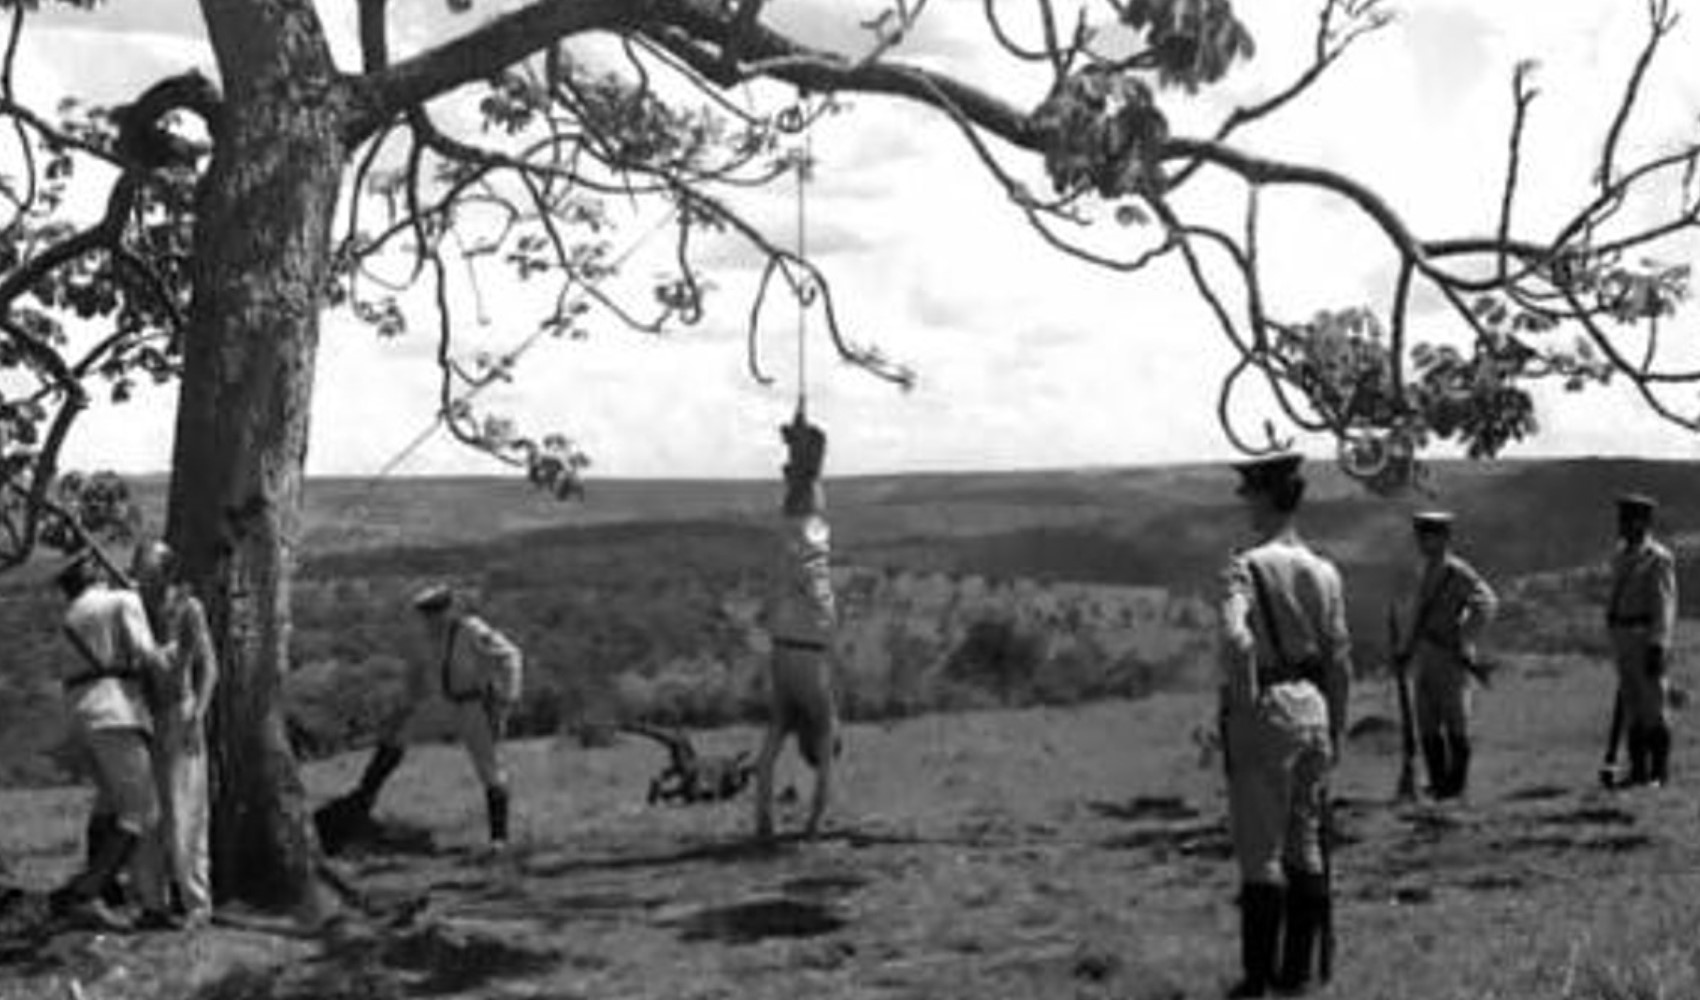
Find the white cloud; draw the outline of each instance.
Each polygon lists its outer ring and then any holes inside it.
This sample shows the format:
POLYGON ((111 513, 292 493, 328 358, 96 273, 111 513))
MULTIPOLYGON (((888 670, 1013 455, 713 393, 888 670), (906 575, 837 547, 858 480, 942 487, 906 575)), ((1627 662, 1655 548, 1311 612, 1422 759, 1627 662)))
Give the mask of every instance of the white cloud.
MULTIPOLYGON (((1215 392, 1233 357, 1175 261, 1132 275, 1112 274, 1054 253, 1026 226, 940 114, 873 96, 823 124, 814 140, 820 168, 809 194, 810 244, 834 285, 846 333, 917 366, 922 381, 907 395, 832 362, 816 317, 810 347, 812 408, 832 433, 836 471, 1104 464, 1226 456, 1228 448, 1215 422, 1215 392)), ((1542 57, 1518 222, 1540 234, 1585 191, 1596 154, 1576 138, 1600 133, 1643 26, 1644 5, 1616 0, 1536 4, 1529 0, 1412 0, 1403 22, 1363 42, 1306 99, 1234 140, 1250 150, 1341 170, 1371 182, 1422 236, 1490 231, 1502 183, 1511 68, 1523 57, 1542 57)), ((563 429, 581 439, 606 475, 770 475, 779 457, 773 429, 791 410, 794 357, 790 303, 775 300, 762 353, 779 384, 758 387, 744 371, 743 333, 754 258, 723 246, 706 249, 718 287, 703 325, 659 341, 599 323, 588 341, 539 345, 514 384, 488 396, 533 429, 563 429)), ((313 472, 374 473, 432 419, 437 391, 428 333, 388 345, 340 316, 327 319, 309 460, 313 472)), ((1385 301, 1391 285, 1380 235, 1337 201, 1274 189, 1265 197, 1264 257, 1275 279, 1274 305, 1296 317, 1322 306, 1385 301)), ((52 65, 40 55, 31 75, 84 84, 57 61, 71 41, 108 77, 144 82, 205 56, 184 5, 132 0, 96 17, 105 34, 59 34, 52 65)), ((1650 418, 1624 391, 1542 400, 1546 435, 1516 453, 1624 452, 1695 457, 1693 440, 1650 418)), ((1015 70, 988 45, 980 0, 934 0, 905 56, 968 76, 1028 107, 1045 92, 1041 69, 1015 70)), ((1259 38, 1259 55, 1215 96, 1171 115, 1179 129, 1207 129, 1233 100, 1265 95, 1303 66, 1315 17, 1309 0, 1248 0, 1240 5, 1259 38)), ((1655 148, 1700 113, 1694 27, 1684 24, 1666 52, 1627 140, 1630 153, 1655 148)), ((155 393, 116 417, 94 412, 76 454, 123 456, 127 467, 155 467, 168 452, 169 400, 155 393)), ((880 1, 775 0, 770 11, 815 43, 850 52, 868 40, 858 23, 886 6, 880 1)), ((544 304, 536 292, 490 286, 485 327, 467 317, 462 350, 505 350, 531 330, 544 304)), ((420 449, 401 472, 490 471, 489 462, 439 437, 420 449)), ((793 238, 790 188, 737 202, 784 244, 793 238)), ((1201 183, 1186 204, 1216 222, 1239 225, 1233 185, 1201 183)), ((397 25, 403 44, 420 45, 433 29, 471 27, 426 1, 421 18, 397 25)), ((631 289, 668 268, 662 240, 627 267, 631 289)), ((1237 406, 1251 429, 1273 410, 1252 391, 1237 406)), ((1101 226, 1092 239, 1129 250, 1143 234, 1101 226)), ((336 12, 338 58, 353 60, 346 4, 336 12)), ((1027 182, 1043 186, 1030 158, 999 151, 1027 182)))

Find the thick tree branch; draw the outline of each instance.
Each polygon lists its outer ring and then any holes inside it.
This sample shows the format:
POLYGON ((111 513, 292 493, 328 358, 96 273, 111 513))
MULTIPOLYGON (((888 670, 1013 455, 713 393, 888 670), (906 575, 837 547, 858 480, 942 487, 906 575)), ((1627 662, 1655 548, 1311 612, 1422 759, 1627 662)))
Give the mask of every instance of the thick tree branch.
POLYGON ((498 17, 456 39, 354 81, 356 108, 345 123, 344 137, 351 145, 357 144, 401 114, 468 83, 492 77, 500 71, 571 36, 594 30, 614 31, 634 28, 652 15, 660 0, 537 0, 531 5, 498 17))

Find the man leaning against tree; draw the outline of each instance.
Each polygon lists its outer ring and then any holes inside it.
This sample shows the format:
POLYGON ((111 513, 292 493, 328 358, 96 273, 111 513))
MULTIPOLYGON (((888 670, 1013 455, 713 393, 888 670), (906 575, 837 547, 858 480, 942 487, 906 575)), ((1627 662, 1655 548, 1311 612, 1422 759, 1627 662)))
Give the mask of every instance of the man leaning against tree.
POLYGON ((219 671, 204 607, 181 576, 179 559, 165 542, 152 541, 137 546, 131 568, 155 633, 169 642, 172 695, 157 706, 154 735, 154 759, 162 812, 161 833, 168 900, 174 911, 190 927, 205 926, 213 912, 210 875, 209 800, 206 728, 219 671))

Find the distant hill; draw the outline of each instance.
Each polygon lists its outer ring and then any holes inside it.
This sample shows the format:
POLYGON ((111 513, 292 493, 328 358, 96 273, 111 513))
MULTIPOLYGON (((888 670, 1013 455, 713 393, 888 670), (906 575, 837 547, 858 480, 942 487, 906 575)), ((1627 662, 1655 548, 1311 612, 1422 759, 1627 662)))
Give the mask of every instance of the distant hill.
MULTIPOLYGON (((293 687, 308 734, 326 750, 361 739, 418 650, 405 596, 427 580, 452 579, 470 590, 492 619, 526 645, 533 666, 523 724, 533 732, 634 712, 704 723, 736 718, 753 710, 764 642, 753 616, 771 565, 769 526, 777 499, 772 482, 592 480, 586 504, 561 504, 512 479, 313 480, 308 486, 294 647, 301 672, 293 687)), ((858 595, 841 651, 852 712, 873 715, 963 704, 1143 693, 1154 685, 1199 683, 1208 675, 1210 599, 1223 558, 1247 537, 1230 472, 1216 465, 1110 470, 849 477, 828 484, 841 586, 858 595)), ((1568 642, 1591 634, 1587 568, 1602 566, 1613 539, 1612 496, 1632 487, 1661 497, 1667 536, 1700 540, 1700 480, 1686 464, 1574 459, 1560 462, 1442 463, 1433 471, 1434 496, 1392 501, 1368 495, 1326 463, 1316 463, 1302 530, 1344 569, 1360 668, 1380 664, 1382 608, 1412 563, 1408 516, 1417 507, 1443 505, 1460 513, 1460 547, 1516 601, 1504 642, 1568 642), (1550 627, 1562 615, 1578 624, 1550 627)), ((36 571, 0 579, 0 631, 8 638, 0 680, 0 754, 15 779, 46 779, 59 771, 47 756, 57 742, 57 606, 36 571)), ((160 522, 165 484, 156 478, 136 485, 154 526, 160 522)), ((1700 559, 1684 564, 1684 608, 1700 598, 1700 559)))

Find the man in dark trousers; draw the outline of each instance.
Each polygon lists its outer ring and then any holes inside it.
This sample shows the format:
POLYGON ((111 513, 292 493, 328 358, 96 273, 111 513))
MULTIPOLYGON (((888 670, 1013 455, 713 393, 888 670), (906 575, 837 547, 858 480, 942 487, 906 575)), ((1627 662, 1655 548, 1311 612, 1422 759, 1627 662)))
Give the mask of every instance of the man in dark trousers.
POLYGON ((1340 573, 1331 562, 1314 552, 1298 534, 1294 521, 1305 491, 1299 454, 1285 453, 1236 465, 1243 499, 1255 541, 1232 557, 1225 571, 1220 621, 1223 676, 1221 694, 1228 771, 1230 830, 1241 877, 1241 979, 1229 997, 1262 997, 1275 990, 1290 995, 1305 990, 1318 967, 1325 973, 1331 946, 1331 889, 1325 830, 1327 779, 1344 728, 1349 679, 1349 639, 1340 573))
POLYGON ((1650 496, 1629 493, 1617 499, 1619 544, 1612 560, 1611 587, 1604 615, 1614 651, 1618 677, 1617 708, 1624 723, 1630 767, 1628 785, 1660 785, 1668 781, 1671 734, 1667 712, 1668 689, 1666 672, 1677 612, 1677 589, 1674 557, 1669 549, 1650 535, 1657 504, 1650 496))
POLYGON ((1416 721, 1422 754, 1430 780, 1430 794, 1438 801, 1462 797, 1467 789, 1472 750, 1469 728, 1471 679, 1481 668, 1476 645, 1481 632, 1497 611, 1497 597, 1479 573, 1452 549, 1454 515, 1444 511, 1424 511, 1413 515, 1413 535, 1421 561, 1402 620, 1397 655, 1400 669, 1414 670, 1416 721))

